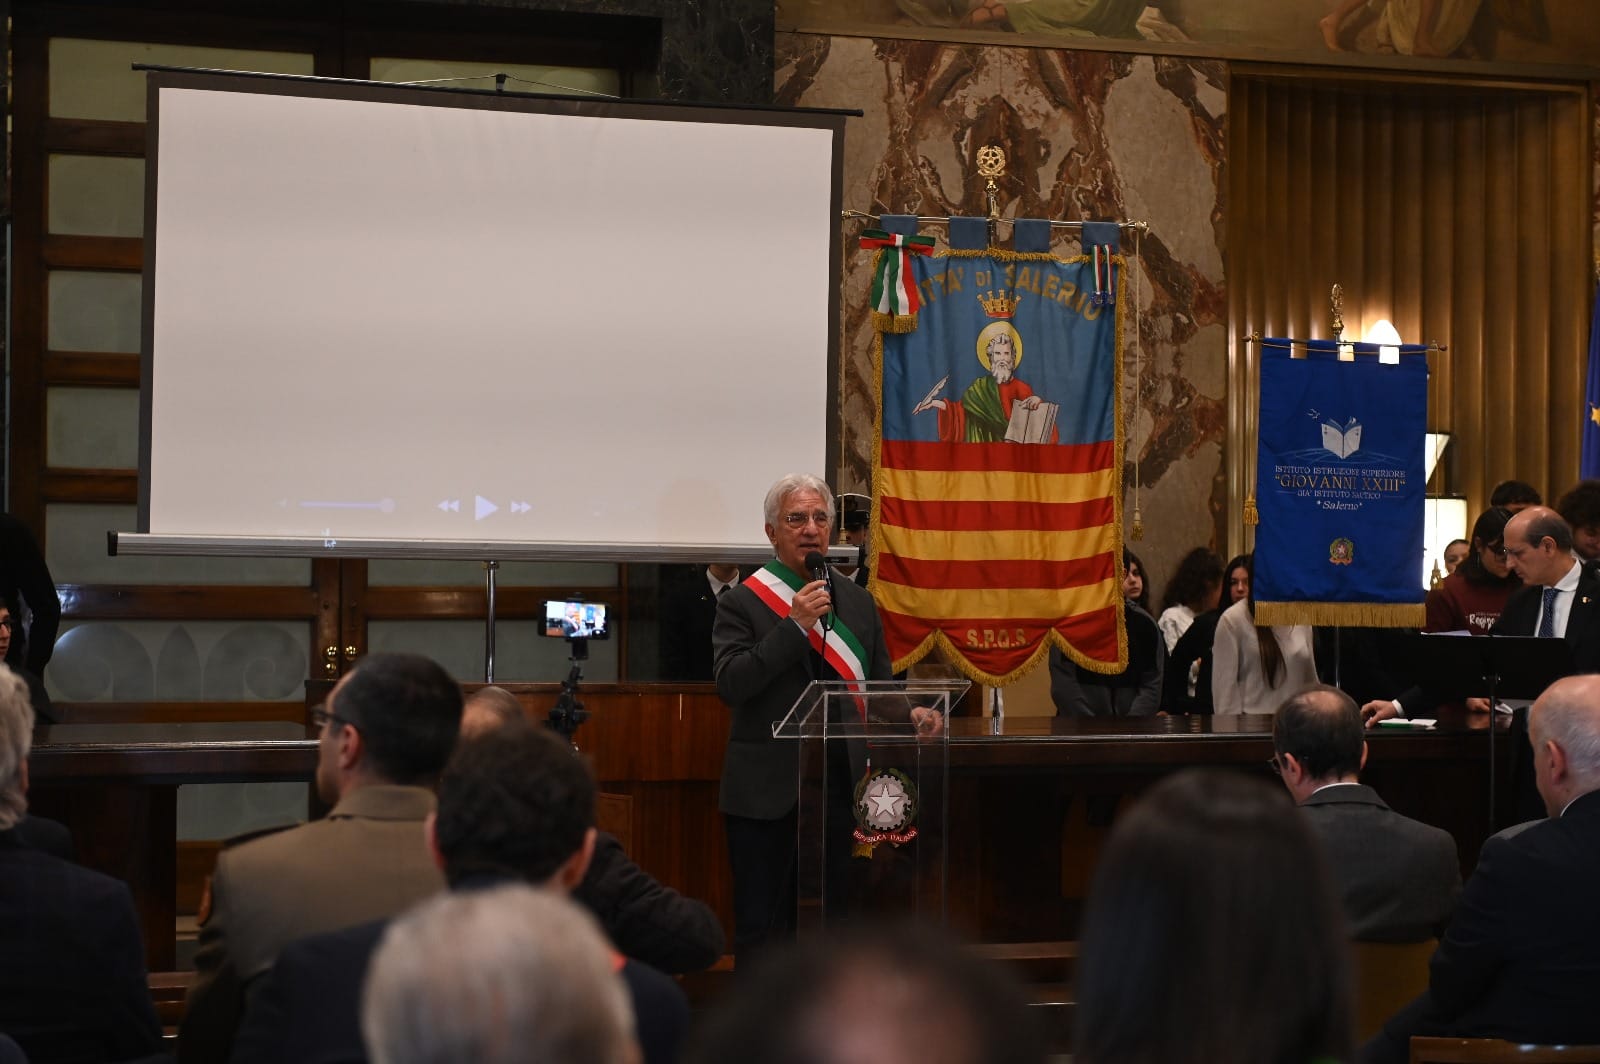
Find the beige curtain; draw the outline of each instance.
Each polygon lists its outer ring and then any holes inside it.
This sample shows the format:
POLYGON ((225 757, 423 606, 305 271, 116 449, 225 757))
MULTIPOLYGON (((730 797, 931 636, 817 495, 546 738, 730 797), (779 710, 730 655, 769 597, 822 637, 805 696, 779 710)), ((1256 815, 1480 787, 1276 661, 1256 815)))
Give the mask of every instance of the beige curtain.
POLYGON ((1329 338, 1329 289, 1343 285, 1345 338, 1357 339, 1381 317, 1393 322, 1405 342, 1438 342, 1449 349, 1431 355, 1429 428, 1453 432, 1444 488, 1467 497, 1473 516, 1485 506, 1494 483, 1512 477, 1530 482, 1552 500, 1576 481, 1593 276, 1589 195, 1592 165, 1589 88, 1584 84, 1401 79, 1239 66, 1232 73, 1228 156, 1227 259, 1231 327, 1228 539, 1232 548, 1243 548, 1242 505, 1253 475, 1254 396, 1248 391, 1256 358, 1247 335, 1329 338))

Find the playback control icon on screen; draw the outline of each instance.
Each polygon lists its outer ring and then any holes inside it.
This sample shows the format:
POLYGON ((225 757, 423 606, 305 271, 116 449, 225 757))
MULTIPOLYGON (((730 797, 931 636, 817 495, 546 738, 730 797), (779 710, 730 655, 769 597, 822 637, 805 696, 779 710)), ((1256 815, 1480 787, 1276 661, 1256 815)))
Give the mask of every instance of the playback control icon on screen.
MULTIPOLYGON (((500 505, 481 495, 475 495, 471 511, 475 519, 480 521, 500 510, 500 505)), ((458 499, 444 499, 436 505, 441 512, 460 513, 462 508, 462 501, 458 499)), ((509 511, 517 515, 531 512, 531 504, 519 500, 509 503, 509 511)))

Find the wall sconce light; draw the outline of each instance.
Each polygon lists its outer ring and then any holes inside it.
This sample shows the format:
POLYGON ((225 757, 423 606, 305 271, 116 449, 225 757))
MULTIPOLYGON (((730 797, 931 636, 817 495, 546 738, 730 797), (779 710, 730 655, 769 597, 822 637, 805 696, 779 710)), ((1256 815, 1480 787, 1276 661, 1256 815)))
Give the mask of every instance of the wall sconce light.
POLYGON ((1393 324, 1388 319, 1380 319, 1367 329, 1364 342, 1380 345, 1379 356, 1380 363, 1398 365, 1399 361, 1401 338, 1393 324))

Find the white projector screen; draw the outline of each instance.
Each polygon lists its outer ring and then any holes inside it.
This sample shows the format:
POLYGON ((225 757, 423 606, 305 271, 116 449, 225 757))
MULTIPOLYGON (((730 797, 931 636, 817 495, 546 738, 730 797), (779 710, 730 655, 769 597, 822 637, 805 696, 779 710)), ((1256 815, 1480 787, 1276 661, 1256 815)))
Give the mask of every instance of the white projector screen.
MULTIPOLYGON (((379 553, 452 553, 451 546, 506 545, 497 556, 630 557, 669 547, 680 557, 762 545, 760 504, 767 486, 782 473, 833 470, 842 113, 581 101, 168 71, 151 73, 140 533, 188 540, 189 553, 293 552, 332 553, 363 543, 379 553)), ((118 549, 136 553, 141 536, 121 536, 118 549)))

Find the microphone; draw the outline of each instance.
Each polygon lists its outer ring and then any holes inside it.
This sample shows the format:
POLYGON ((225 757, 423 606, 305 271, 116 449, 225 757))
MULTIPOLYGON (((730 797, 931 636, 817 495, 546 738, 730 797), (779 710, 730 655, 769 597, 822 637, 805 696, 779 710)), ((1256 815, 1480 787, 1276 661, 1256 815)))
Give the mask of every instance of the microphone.
POLYGON ((821 552, 811 551, 805 557, 803 563, 813 580, 829 580, 826 558, 821 552))
MULTIPOLYGON (((824 555, 817 551, 811 551, 805 557, 803 562, 813 580, 822 580, 827 582, 829 596, 832 597, 831 574, 824 555)), ((833 614, 831 608, 821 619, 823 633, 831 632, 833 625, 833 614)))

